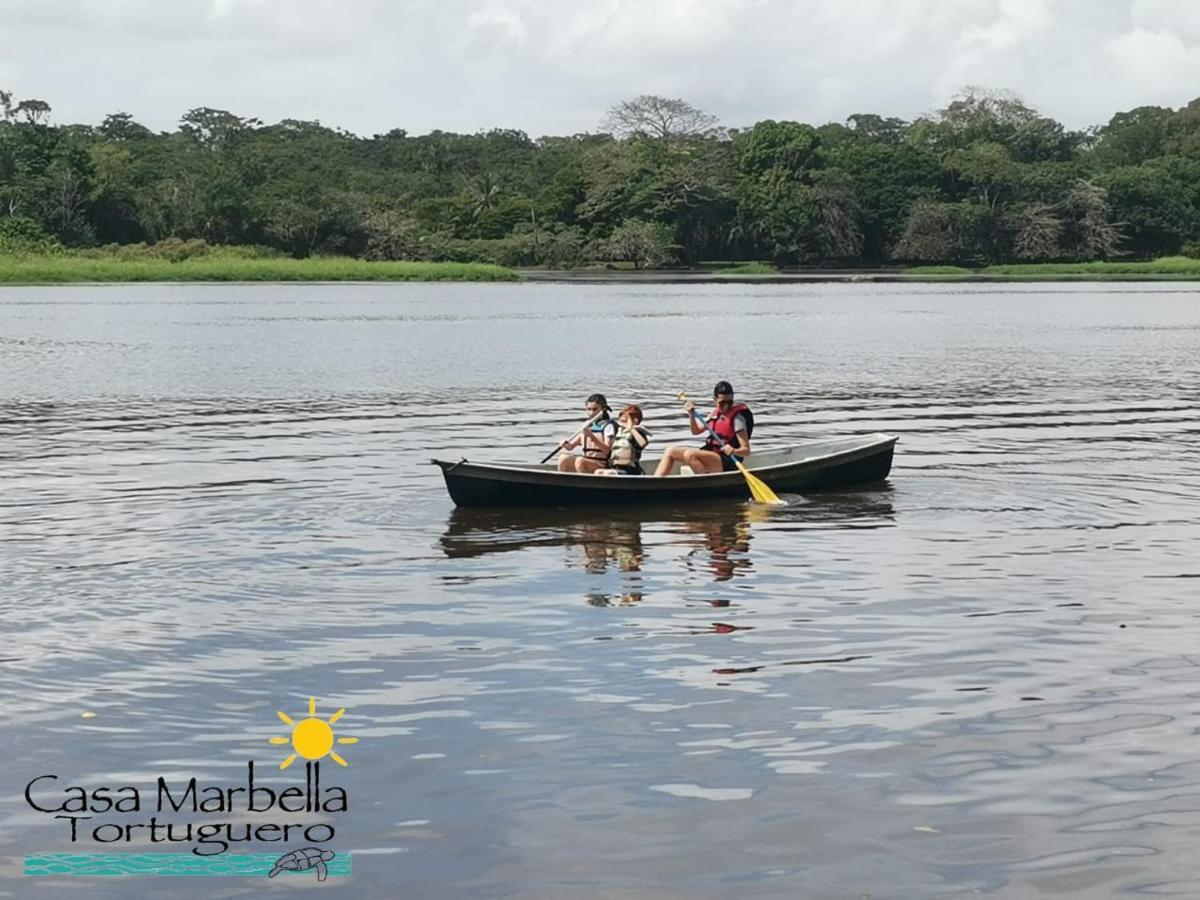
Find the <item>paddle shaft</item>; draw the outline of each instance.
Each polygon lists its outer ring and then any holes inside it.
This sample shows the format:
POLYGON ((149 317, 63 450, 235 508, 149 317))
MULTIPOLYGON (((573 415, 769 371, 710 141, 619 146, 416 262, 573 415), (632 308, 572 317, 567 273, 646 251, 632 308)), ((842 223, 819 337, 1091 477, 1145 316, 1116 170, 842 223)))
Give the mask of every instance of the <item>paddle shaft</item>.
POLYGON ((544 464, 550 460, 554 455, 562 450, 562 443, 572 441, 604 414, 603 410, 597 413, 584 423, 579 429, 549 452, 538 464, 544 464))
POLYGON ((726 446, 729 442, 720 437, 708 424, 706 419, 693 407, 691 414, 701 425, 705 430, 713 441, 719 446, 726 446))

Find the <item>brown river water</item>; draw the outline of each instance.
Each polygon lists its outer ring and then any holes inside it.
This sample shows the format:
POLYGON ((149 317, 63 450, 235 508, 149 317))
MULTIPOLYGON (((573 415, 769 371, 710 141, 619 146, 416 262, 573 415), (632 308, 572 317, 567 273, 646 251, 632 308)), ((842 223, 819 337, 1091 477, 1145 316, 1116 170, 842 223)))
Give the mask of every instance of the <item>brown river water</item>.
MULTIPOLYGON (((5 759, 0 781, 0 895, 20 897, 252 897, 319 883, 312 877, 141 878, 25 877, 23 858, 44 853, 188 853, 196 844, 71 841, 68 823, 25 802, 27 782, 54 773, 57 788, 135 785, 149 798, 156 779, 245 786, 248 759, 264 781, 305 785, 301 764, 281 773, 283 712, 347 710, 334 726, 347 767, 321 762, 321 780, 344 788, 349 809, 331 813, 241 813, 235 820, 329 821, 337 830, 326 846, 354 863, 319 886, 328 897, 1089 897, 1200 894, 1193 838, 1200 829, 1200 452, 1200 298, 1190 285, 524 285, 51 287, 0 289, 0 679, 5 759), (889 482, 861 490, 793 497, 779 510, 728 502, 643 510, 455 511, 429 457, 537 461, 582 417, 583 398, 595 389, 646 408, 656 450, 688 433, 674 393, 704 394, 725 377, 756 411, 758 447, 881 430, 901 437, 889 482)), ((305 842, 234 844, 229 853, 283 853, 305 842)), ((147 822, 149 803, 136 813, 94 812, 94 822, 147 822)), ((174 819, 222 822, 224 813, 198 812, 174 819)))

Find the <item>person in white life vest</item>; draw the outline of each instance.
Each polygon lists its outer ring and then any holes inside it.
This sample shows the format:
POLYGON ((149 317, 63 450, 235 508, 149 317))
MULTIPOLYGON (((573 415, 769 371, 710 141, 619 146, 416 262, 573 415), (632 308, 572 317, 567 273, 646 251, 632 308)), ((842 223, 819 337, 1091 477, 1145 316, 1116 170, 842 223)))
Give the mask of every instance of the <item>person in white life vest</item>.
POLYGON ((628 405, 621 410, 618 416, 620 427, 612 443, 612 451, 609 462, 609 467, 596 471, 597 475, 644 475, 640 460, 643 452, 649 441, 649 430, 642 426, 643 416, 642 410, 637 405, 628 405))
POLYGON ((744 461, 750 452, 750 440, 754 426, 754 415, 745 404, 735 403, 733 387, 726 381, 719 381, 714 388, 714 408, 707 418, 707 426, 718 436, 719 442, 714 440, 692 414, 695 405, 689 400, 685 404, 692 435, 706 435, 706 440, 700 449, 674 445, 667 447, 654 475, 660 477, 671 474, 677 464, 686 465, 697 475, 736 471, 736 461, 744 461))
POLYGON ((612 448, 612 443, 618 429, 617 423, 610 415, 611 411, 604 394, 594 393, 587 398, 585 408, 591 423, 571 439, 565 440, 560 445, 564 451, 568 451, 582 446, 582 457, 563 452, 559 458, 557 466, 559 472, 590 474, 608 466, 612 448))

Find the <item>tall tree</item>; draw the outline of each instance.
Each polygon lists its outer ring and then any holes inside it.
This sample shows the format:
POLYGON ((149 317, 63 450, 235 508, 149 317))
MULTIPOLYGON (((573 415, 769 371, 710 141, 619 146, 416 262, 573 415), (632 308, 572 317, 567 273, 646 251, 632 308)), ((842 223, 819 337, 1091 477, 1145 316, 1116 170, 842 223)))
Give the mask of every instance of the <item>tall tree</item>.
POLYGON ((715 117, 695 107, 683 100, 650 95, 643 95, 623 101, 610 108, 600 128, 618 137, 628 137, 639 134, 652 138, 663 139, 702 135, 714 130, 719 122, 715 117))
POLYGON ((27 99, 19 102, 13 110, 14 114, 24 116, 27 123, 32 124, 42 124, 48 117, 52 107, 47 102, 37 99, 27 99))

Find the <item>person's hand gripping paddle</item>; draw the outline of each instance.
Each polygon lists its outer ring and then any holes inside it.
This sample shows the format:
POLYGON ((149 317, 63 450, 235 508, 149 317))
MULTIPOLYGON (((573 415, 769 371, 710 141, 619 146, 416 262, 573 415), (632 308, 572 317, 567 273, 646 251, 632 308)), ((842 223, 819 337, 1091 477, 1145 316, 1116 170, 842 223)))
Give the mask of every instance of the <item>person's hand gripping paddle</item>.
POLYGON ((594 415, 589 419, 575 432, 569 437, 563 440, 542 459, 539 464, 545 464, 556 454, 563 450, 563 444, 569 443, 575 440, 599 418, 605 413, 603 409, 594 415))

